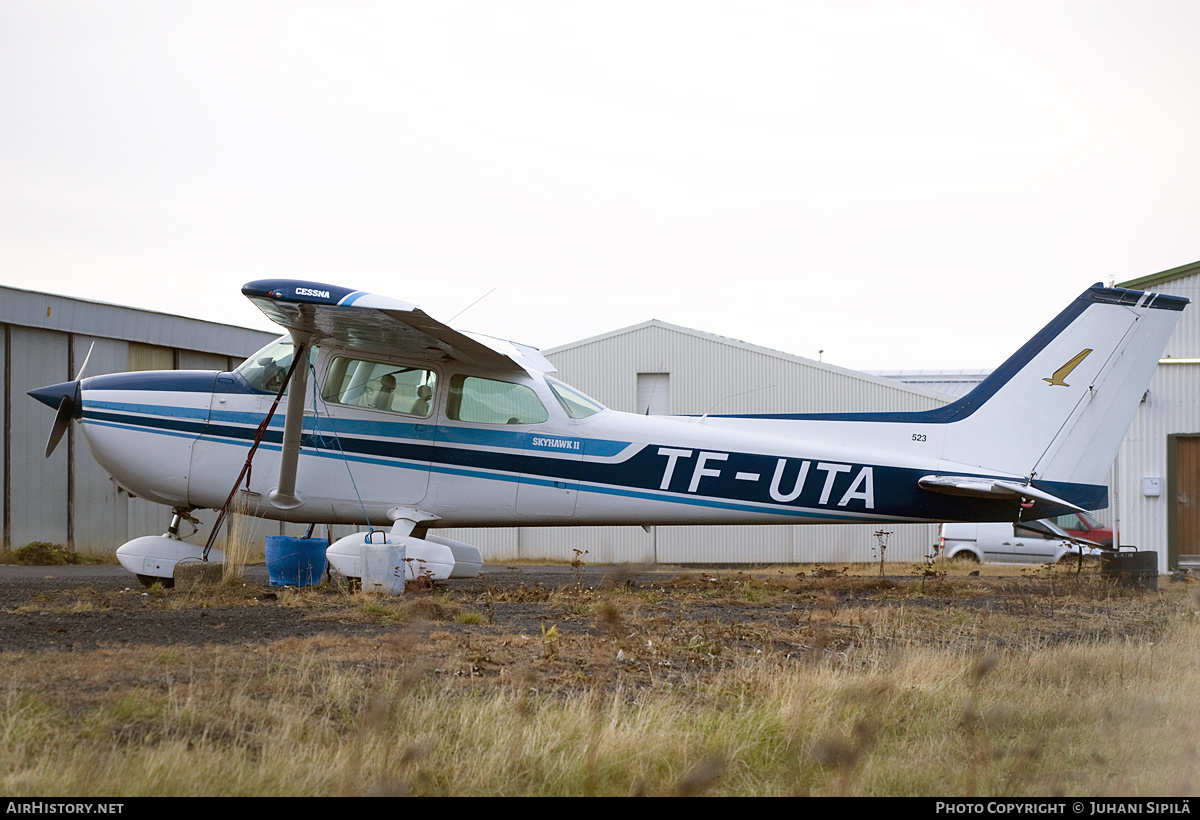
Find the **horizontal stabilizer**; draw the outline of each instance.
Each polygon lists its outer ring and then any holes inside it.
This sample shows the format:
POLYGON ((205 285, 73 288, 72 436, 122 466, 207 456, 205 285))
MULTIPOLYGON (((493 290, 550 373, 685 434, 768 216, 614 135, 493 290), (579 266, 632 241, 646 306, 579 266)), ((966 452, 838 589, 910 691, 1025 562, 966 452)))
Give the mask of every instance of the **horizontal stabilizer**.
POLYGON ((1028 501, 1040 501, 1078 511, 1084 511, 1079 506, 1027 484, 998 479, 972 476, 947 476, 927 475, 918 480, 919 486, 926 490, 951 495, 998 499, 1020 497, 1028 501))

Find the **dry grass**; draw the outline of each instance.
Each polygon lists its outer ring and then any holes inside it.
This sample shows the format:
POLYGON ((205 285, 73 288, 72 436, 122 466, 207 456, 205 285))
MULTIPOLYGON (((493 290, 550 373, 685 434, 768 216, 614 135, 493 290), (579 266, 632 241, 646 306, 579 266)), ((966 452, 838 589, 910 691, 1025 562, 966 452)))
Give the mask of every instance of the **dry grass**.
POLYGON ((223 583, 233 586, 241 584, 246 564, 255 559, 264 561, 263 548, 259 546, 261 522, 251 514, 245 493, 239 493, 234 496, 225 527, 223 553, 225 557, 221 570, 223 583))
POLYGON ((113 551, 98 551, 85 547, 79 550, 69 546, 45 542, 32 542, 14 550, 0 549, 0 564, 9 564, 29 566, 52 566, 114 564, 118 563, 113 551))
MULTIPOLYGON (((1132 592, 1056 572, 1001 580, 955 576, 880 584, 879 577, 813 577, 812 567, 765 573, 691 571, 656 585, 479 588, 394 601, 321 592, 288 592, 277 602, 307 616, 360 617, 392 627, 378 638, 325 635, 244 646, 102 648, 91 652, 8 655, 0 660, 0 789, 11 795, 665 794, 962 795, 1186 795, 1196 793, 1200 635, 1195 587, 1173 582, 1158 593, 1132 592), (492 626, 490 613, 501 607, 536 607, 542 626, 519 632, 492 626), (974 596, 1000 594, 1002 606, 969 607, 974 596)), ((166 606, 183 595, 165 593, 147 606, 166 606)))

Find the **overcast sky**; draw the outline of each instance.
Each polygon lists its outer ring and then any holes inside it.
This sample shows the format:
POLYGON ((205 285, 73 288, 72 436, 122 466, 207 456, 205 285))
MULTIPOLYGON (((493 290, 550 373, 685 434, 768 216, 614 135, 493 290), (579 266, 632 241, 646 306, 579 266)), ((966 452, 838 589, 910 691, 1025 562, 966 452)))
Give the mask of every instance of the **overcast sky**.
POLYGON ((0 0, 0 283, 252 326, 272 327, 238 292, 244 281, 279 277, 324 281, 408 299, 445 321, 494 288, 455 325, 547 348, 655 318, 779 349, 858 369, 994 367, 1091 282, 1129 279, 1200 260, 1200 2, 1188 0, 738 2, 494 2, 225 2, 0 0))

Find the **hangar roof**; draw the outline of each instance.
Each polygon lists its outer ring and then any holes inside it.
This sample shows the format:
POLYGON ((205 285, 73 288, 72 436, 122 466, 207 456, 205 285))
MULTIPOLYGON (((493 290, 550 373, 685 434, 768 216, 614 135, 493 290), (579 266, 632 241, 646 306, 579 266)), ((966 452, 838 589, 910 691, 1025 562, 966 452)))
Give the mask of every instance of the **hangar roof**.
POLYGON ((964 396, 976 387, 991 373, 993 369, 953 370, 901 370, 867 371, 874 375, 941 393, 957 398, 964 396))
POLYGON ((198 351, 238 357, 261 347, 279 334, 101 302, 10 287, 0 287, 0 322, 14 325, 198 351))
POLYGON ((1119 283, 1118 287, 1143 290, 1150 286, 1156 286, 1200 273, 1200 261, 1198 261, 1156 273, 1119 283))
POLYGON ((727 337, 655 320, 650 321, 542 351, 558 368, 563 379, 616 409, 637 408, 636 379, 645 374, 671 374, 673 413, 835 412, 853 409, 890 410, 931 409, 951 401, 947 395, 727 337))

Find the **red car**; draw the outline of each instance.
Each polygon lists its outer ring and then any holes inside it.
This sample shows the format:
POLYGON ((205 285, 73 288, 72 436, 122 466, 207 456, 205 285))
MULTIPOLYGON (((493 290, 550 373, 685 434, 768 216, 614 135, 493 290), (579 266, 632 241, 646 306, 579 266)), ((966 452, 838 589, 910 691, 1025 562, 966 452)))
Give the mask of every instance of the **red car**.
POLYGON ((1054 523, 1074 537, 1083 539, 1099 544, 1104 547, 1111 548, 1114 540, 1112 529, 1103 526, 1093 517, 1086 512, 1061 515, 1054 519, 1054 523))

